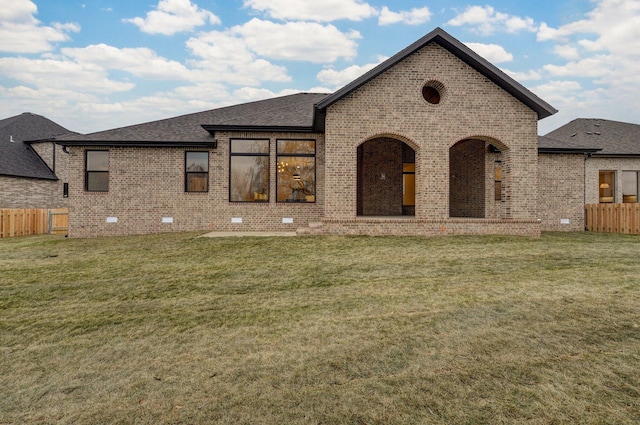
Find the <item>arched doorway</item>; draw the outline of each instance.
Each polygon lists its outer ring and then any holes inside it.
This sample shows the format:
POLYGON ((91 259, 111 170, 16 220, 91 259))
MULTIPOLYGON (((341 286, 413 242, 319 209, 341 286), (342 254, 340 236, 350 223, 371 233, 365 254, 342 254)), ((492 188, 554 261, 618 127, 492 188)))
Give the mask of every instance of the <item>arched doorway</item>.
POLYGON ((459 141, 449 149, 449 217, 472 218, 502 218, 506 217, 505 186, 502 181, 507 168, 504 162, 506 157, 502 152, 507 150, 504 145, 494 140, 484 140, 472 138, 459 141))
POLYGON ((402 141, 386 137, 381 137, 364 142, 357 148, 357 214, 361 216, 415 216, 415 150, 402 141))

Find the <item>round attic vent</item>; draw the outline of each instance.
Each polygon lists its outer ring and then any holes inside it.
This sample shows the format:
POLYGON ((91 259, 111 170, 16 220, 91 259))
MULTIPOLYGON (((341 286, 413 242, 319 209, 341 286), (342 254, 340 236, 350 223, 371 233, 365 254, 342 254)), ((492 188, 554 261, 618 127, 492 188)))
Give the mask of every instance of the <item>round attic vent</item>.
POLYGON ((439 104, 442 100, 445 94, 444 86, 440 81, 431 80, 424 85, 422 89, 422 95, 425 100, 429 103, 435 105, 439 104))

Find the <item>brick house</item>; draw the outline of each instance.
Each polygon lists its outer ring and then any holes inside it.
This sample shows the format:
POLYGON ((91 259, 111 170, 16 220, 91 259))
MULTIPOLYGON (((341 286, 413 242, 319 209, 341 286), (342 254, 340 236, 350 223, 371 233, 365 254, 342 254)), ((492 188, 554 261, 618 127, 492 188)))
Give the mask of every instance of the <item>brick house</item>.
POLYGON ((579 163, 591 149, 580 146, 538 153, 537 121, 556 113, 555 109, 444 31, 438 28, 333 94, 303 93, 238 105, 95 133, 57 138, 70 154, 69 175, 70 237, 131 234, 188 230, 262 231, 297 231, 301 233, 394 235, 497 234, 539 235, 548 220, 561 219, 550 210, 541 222, 539 189, 539 157, 546 154, 543 168, 553 170, 555 162, 579 163))
POLYGON ((63 147, 52 142, 54 137, 73 133, 54 122, 42 116, 30 113, 24 113, 16 116, 0 120, 0 208, 60 208, 68 206, 64 190, 67 181, 68 154, 63 151, 63 147))

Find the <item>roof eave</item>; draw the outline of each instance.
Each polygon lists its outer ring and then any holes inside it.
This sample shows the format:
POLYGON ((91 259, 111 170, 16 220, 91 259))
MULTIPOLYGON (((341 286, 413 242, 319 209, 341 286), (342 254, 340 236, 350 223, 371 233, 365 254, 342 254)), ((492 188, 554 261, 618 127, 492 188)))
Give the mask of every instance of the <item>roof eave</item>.
POLYGON ((593 154, 599 151, 601 149, 583 148, 538 148, 538 153, 553 154, 593 154))
POLYGON ((56 176, 47 177, 39 176, 30 176, 26 175, 10 174, 0 173, 0 176, 16 178, 25 178, 37 180, 57 181, 60 179, 56 176))
POLYGON ((636 157, 640 157, 640 152, 638 153, 597 153, 593 155, 599 157, 604 158, 625 158, 636 157))
POLYGON ((213 136, 215 136, 215 132, 219 131, 238 132, 279 132, 302 133, 312 133, 316 131, 313 126, 280 126, 258 125, 203 125, 201 126, 213 136))
POLYGON ((118 147, 153 147, 160 148, 164 147, 175 148, 217 148, 217 140, 207 141, 169 141, 165 142, 159 141, 115 141, 93 140, 89 141, 85 140, 72 140, 74 141, 57 140, 56 143, 63 146, 95 146, 118 147))

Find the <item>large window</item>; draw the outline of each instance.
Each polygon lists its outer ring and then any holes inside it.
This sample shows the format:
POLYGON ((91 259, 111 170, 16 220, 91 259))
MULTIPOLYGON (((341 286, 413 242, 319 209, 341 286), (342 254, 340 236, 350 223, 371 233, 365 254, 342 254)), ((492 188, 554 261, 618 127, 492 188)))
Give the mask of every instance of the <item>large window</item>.
POLYGON ((638 171, 622 171, 622 187, 623 203, 638 203, 638 194, 639 190, 638 183, 638 171))
POLYGON ((615 171, 599 171, 599 203, 611 203, 615 202, 615 171))
POLYGON ((316 188, 315 179, 315 141, 311 140, 277 140, 277 202, 299 202, 304 203, 311 202, 315 202, 315 192, 316 188))
POLYGON ((85 191, 108 192, 109 188, 109 151, 86 151, 85 182, 85 191))
POLYGON ((209 152, 185 152, 185 192, 208 192, 209 168, 209 152))
POLYGON ((230 144, 230 201, 235 202, 269 202, 269 140, 241 139, 231 139, 230 144))

